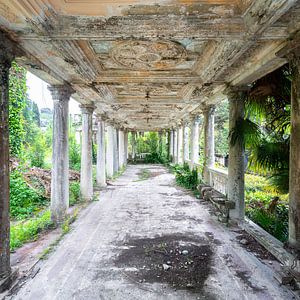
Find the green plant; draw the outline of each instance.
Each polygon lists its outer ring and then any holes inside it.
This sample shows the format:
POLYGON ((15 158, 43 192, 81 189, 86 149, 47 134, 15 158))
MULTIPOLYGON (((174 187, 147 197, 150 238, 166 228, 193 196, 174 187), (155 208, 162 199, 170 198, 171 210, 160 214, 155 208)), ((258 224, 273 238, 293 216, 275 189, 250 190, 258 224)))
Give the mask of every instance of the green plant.
POLYGON ((139 179, 137 180, 134 181, 142 181, 146 180, 150 177, 151 173, 148 169, 142 169, 138 174, 139 179))
POLYGON ((27 89, 26 84, 26 70, 22 67, 18 66, 14 61, 10 70, 9 87, 9 122, 10 144, 10 152, 12 156, 21 158, 24 140, 25 139, 24 122, 24 117, 22 113, 26 105, 26 100, 27 96, 26 93, 27 89))
POLYGON ((80 150, 80 146, 77 142, 75 136, 75 134, 72 129, 69 136, 69 159, 70 169, 79 171, 80 169, 81 159, 80 150))
POLYGON ((32 241, 37 239, 38 235, 43 231, 49 229, 53 227, 53 224, 51 220, 50 211, 48 210, 36 217, 27 221, 15 224, 12 224, 10 231, 10 247, 12 251, 21 246, 26 242, 32 241))
POLYGON ((287 204, 288 194, 279 194, 277 190, 271 187, 268 180, 266 177, 248 174, 246 174, 245 200, 246 206, 246 213, 247 217, 278 239, 282 241, 286 241, 288 236, 288 206, 287 204))
POLYGON ((80 183, 76 181, 72 182, 71 181, 69 188, 69 202, 70 206, 72 206, 80 202, 80 183))
POLYGON ((23 219, 31 215, 34 213, 39 211, 48 204, 48 200, 42 194, 35 190, 29 187, 23 178, 19 171, 13 171, 10 176, 10 212, 12 217, 18 219, 23 219))
POLYGON ((186 163, 185 162, 183 166, 179 165, 174 166, 175 175, 176 183, 179 185, 191 190, 196 190, 197 186, 199 183, 198 173, 197 169, 190 170, 189 165, 186 163))
POLYGON ((30 162, 31 166, 33 166, 43 168, 47 149, 46 141, 44 133, 42 132, 40 128, 33 124, 32 129, 32 130, 34 134, 31 142, 29 143, 28 148, 28 155, 30 162))

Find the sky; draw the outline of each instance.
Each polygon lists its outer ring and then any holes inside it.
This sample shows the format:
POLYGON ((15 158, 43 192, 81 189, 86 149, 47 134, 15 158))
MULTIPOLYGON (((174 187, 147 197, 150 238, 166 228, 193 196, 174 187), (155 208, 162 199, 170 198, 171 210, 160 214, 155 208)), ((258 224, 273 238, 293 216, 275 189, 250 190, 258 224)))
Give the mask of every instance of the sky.
MULTIPOLYGON (((31 100, 37 103, 39 109, 44 108, 53 108, 53 103, 50 91, 48 89, 48 84, 36 76, 29 72, 27 72, 27 85, 28 89, 27 92, 31 100)), ((71 114, 78 114, 81 112, 79 106, 78 102, 77 102, 71 98, 70 102, 69 103, 69 110, 71 114)))

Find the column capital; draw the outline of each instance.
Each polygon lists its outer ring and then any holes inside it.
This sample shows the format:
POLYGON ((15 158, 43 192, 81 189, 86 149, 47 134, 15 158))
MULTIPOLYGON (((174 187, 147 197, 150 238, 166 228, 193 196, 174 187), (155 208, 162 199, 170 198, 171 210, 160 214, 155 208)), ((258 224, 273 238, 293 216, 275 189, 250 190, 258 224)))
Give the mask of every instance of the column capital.
POLYGON ((210 105, 208 105, 203 108, 203 113, 214 113, 215 112, 216 106, 212 104, 210 105))
POLYGON ((48 89, 51 93, 52 97, 54 101, 69 101, 72 94, 76 92, 75 91, 69 84, 63 84, 61 85, 53 85, 49 87, 48 88, 48 89))
POLYGON ((190 117, 190 123, 192 124, 196 123, 200 123, 200 118, 199 114, 191 114, 190 117))
POLYGON ((108 117, 105 113, 101 114, 97 113, 99 114, 96 114, 97 121, 103 121, 104 122, 108 120, 108 117))
POLYGON ((240 100, 245 97, 246 91, 247 93, 250 89, 250 86, 246 85, 238 86, 234 86, 228 85, 225 90, 224 93, 226 96, 227 94, 228 99, 233 100, 240 100))
POLYGON ((80 108, 83 114, 93 114, 94 110, 95 110, 95 106, 92 104, 82 104, 81 103, 80 108))

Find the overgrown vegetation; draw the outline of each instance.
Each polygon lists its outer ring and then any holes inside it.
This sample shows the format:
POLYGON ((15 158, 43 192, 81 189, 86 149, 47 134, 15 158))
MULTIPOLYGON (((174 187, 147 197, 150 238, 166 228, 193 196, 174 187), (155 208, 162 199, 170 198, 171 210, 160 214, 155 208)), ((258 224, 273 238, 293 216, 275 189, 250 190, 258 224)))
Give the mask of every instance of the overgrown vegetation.
POLYGON ((39 211, 49 204, 48 199, 44 196, 42 191, 38 191, 30 188, 27 184, 19 171, 15 171, 11 173, 10 180, 10 213, 12 218, 19 219, 23 219, 27 218, 31 216, 35 213, 39 211))
POLYGON ((234 144, 239 143, 245 147, 249 156, 249 162, 248 167, 250 171, 266 177, 266 184, 263 188, 255 184, 248 186, 246 191, 247 207, 246 213, 251 219, 270 233, 282 241, 287 240, 288 228, 288 207, 286 202, 280 202, 287 197, 282 197, 282 194, 287 194, 289 186, 290 112, 291 90, 291 79, 293 75, 287 65, 269 74, 253 83, 249 92, 244 95, 246 113, 244 118, 237 120, 234 128, 230 133, 230 143, 234 144), (266 190, 267 186, 272 186, 272 192, 266 190))
POLYGON ((176 183, 180 186, 190 190, 195 191, 197 190, 197 186, 200 182, 199 173, 198 175, 198 170, 195 168, 191 170, 190 169, 189 165, 186 163, 182 164, 184 165, 178 165, 178 164, 170 166, 175 174, 176 183))
POLYGON ((146 180, 150 177, 151 173, 148 169, 143 169, 138 173, 138 177, 139 179, 135 181, 142 181, 146 180))
POLYGON ((49 229, 53 227, 53 224, 51 220, 50 211, 48 210, 43 213, 35 218, 24 221, 11 225, 10 236, 10 247, 12 251, 21 246, 26 242, 33 241, 37 239, 39 234, 43 231, 49 229))
MULTIPOLYGON (((10 214, 13 221, 11 227, 11 249, 13 250, 23 245, 23 243, 34 240, 38 237, 39 233, 51 227, 50 211, 46 210, 50 202, 50 173, 45 173, 43 169, 51 169, 52 130, 51 126, 41 128, 40 112, 37 104, 29 99, 27 95, 26 76, 26 70, 18 65, 14 62, 10 71, 9 110, 10 148, 10 155, 12 159, 10 178, 10 214), (34 174, 34 176, 27 174, 34 174)), ((75 130, 71 121, 69 130, 70 134, 70 168, 78 170, 80 167, 80 147, 75 138, 75 130)), ((80 201, 79 192, 79 183, 74 181, 70 183, 70 205, 75 205, 80 201)), ((46 124, 51 124, 52 114, 51 108, 46 108, 47 116, 49 122, 46 124)))
MULTIPOLYGON (((145 158, 141 161, 144 163, 161 164, 165 164, 169 161, 168 154, 168 144, 166 138, 166 133, 150 132, 146 132, 142 133, 137 133, 135 144, 136 144, 136 149, 137 153, 146 153, 145 158)), ((132 147, 133 137, 130 133, 129 138, 129 148, 132 153, 132 147)))
POLYGON ((281 241, 286 241, 288 237, 288 204, 287 202, 288 194, 279 194, 270 184, 267 178, 261 176, 246 174, 246 181, 245 198, 246 204, 246 215, 254 222, 281 241))
POLYGON ((80 202, 80 183, 75 181, 76 182, 70 182, 69 189, 69 202, 70 206, 74 206, 76 204, 80 202))

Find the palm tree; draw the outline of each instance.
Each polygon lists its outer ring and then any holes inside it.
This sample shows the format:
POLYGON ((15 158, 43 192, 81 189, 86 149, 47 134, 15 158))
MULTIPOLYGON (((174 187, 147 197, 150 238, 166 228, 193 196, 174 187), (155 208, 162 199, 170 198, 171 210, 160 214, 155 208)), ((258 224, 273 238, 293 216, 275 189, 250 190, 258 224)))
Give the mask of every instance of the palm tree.
POLYGON ((245 97, 245 118, 237 121, 235 126, 229 134, 230 144, 242 143, 250 154, 249 167, 261 173, 268 174, 272 185, 279 191, 284 193, 288 192, 289 172, 289 152, 290 130, 291 77, 291 73, 288 66, 286 65, 279 69, 254 82, 250 90, 245 97))

